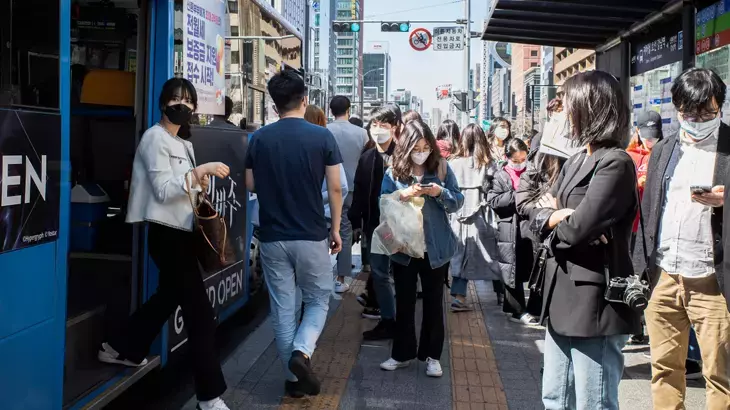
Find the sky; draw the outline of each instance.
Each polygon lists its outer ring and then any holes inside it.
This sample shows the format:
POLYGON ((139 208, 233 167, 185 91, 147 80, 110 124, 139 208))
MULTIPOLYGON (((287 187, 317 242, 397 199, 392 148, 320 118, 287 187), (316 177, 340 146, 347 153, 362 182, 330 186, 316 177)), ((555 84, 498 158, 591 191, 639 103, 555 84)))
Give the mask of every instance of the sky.
MULTIPOLYGON (((365 24, 363 29, 365 46, 372 41, 389 41, 391 60, 391 91, 400 88, 407 89, 424 101, 424 109, 428 112, 434 107, 440 107, 445 110, 448 106, 447 101, 437 102, 436 95, 436 87, 445 84, 452 84, 455 90, 464 89, 464 51, 434 51, 431 47, 425 51, 414 51, 408 43, 409 33, 396 33, 380 32, 380 24, 365 24)), ((365 18, 381 21, 438 20, 455 20, 464 17, 464 1, 455 0, 363 0, 365 18)), ((482 22, 486 16, 489 0, 471 0, 472 30, 481 32, 482 22)), ((471 67, 474 68, 481 59, 482 41, 474 38, 471 42, 471 67)), ((434 27, 454 24, 424 23, 411 23, 411 30, 422 27, 432 32, 434 27)))

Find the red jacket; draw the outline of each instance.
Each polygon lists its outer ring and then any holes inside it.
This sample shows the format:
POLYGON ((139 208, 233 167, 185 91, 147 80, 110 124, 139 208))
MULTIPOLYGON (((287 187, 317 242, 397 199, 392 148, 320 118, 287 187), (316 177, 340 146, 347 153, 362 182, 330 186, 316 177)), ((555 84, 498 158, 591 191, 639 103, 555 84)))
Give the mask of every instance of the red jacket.
MULTIPOLYGON (((643 146, 631 144, 626 152, 630 155, 634 162, 637 170, 637 176, 640 181, 646 178, 651 151, 647 150, 643 146)), ((638 232, 638 229, 640 221, 639 216, 637 211, 637 216, 634 222, 633 229, 634 233, 638 232)), ((638 188, 639 192, 639 201, 643 198, 644 187, 641 183, 638 188)))
POLYGON ((451 142, 450 142, 446 140, 438 140, 437 142, 441 155, 442 158, 447 159, 451 155, 453 147, 452 146, 451 142))

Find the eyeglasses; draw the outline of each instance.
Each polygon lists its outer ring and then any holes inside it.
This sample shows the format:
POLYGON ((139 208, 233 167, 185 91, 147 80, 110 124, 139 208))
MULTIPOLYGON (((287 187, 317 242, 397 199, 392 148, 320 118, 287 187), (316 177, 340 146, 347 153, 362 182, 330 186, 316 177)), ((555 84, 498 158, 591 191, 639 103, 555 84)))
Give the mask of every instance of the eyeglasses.
POLYGON ((698 122, 704 122, 712 120, 716 118, 719 112, 719 110, 715 111, 710 111, 702 113, 682 113, 682 116, 685 121, 698 122))

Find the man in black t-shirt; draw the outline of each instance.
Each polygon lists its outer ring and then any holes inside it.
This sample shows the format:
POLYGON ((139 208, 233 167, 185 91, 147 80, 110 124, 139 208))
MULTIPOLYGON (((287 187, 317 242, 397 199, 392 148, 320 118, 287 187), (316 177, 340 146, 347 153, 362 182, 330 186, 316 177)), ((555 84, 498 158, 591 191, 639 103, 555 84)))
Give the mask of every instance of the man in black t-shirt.
POLYGON ((287 362, 289 372, 285 386, 287 393, 294 397, 319 394, 320 384, 311 369, 310 360, 325 323, 333 285, 331 264, 328 249, 334 254, 341 250, 342 242, 339 235, 342 206, 342 195, 339 166, 342 161, 339 149, 331 132, 325 128, 307 122, 303 117, 307 105, 306 88, 303 78, 293 71, 283 71, 269 80, 268 89, 281 119, 260 129, 252 137, 246 157, 246 184, 249 191, 256 193, 259 201, 259 234, 261 260, 271 302, 271 316, 280 357, 287 362), (321 189, 325 177, 327 182, 332 228, 328 234, 321 189), (297 311, 296 286, 301 289, 304 306, 302 321, 297 330, 297 311))

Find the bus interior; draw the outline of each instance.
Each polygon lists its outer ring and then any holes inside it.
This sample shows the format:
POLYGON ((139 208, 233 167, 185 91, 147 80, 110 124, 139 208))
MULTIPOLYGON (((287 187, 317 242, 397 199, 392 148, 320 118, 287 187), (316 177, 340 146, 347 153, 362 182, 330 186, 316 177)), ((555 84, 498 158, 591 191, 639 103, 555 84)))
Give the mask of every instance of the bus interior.
MULTIPOLYGON (((139 138, 146 127, 146 89, 144 68, 148 39, 148 9, 146 0, 77 0, 71 6, 71 111, 70 126, 71 194, 67 289, 66 344, 64 372, 64 406, 70 406, 118 375, 125 369, 99 362, 96 357, 101 342, 115 331, 115 323, 129 315, 143 298, 144 279, 144 237, 141 228, 125 223, 125 212, 134 156, 139 138)), ((159 359, 154 359, 147 367, 159 366, 159 359)), ((139 377, 150 369, 140 369, 139 377)))

